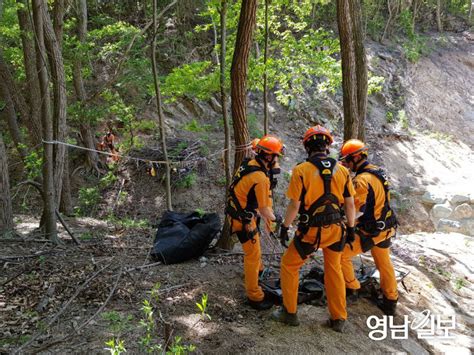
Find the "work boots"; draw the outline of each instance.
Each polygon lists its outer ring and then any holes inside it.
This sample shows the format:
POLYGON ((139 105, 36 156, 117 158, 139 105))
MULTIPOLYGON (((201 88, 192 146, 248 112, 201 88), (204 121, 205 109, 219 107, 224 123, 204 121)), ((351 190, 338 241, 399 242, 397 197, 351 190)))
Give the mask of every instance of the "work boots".
POLYGON ((287 312, 284 306, 281 306, 281 307, 272 313, 271 318, 272 320, 286 324, 292 326, 297 326, 300 324, 296 313, 292 314, 287 312))
POLYGON ((359 291, 358 289, 354 289, 346 288, 346 300, 347 304, 353 304, 357 302, 359 298, 359 291))
POLYGON ((267 310, 271 308, 274 304, 275 303, 271 300, 265 297, 262 301, 253 301, 249 299, 248 300, 249 305, 253 308, 257 310, 267 310))
POLYGON ((377 302, 377 306, 382 310, 384 314, 390 316, 394 316, 397 304, 397 300, 390 300, 383 296, 382 300, 378 300, 377 302))
POLYGON ((344 319, 340 319, 332 320, 334 319, 330 319, 327 321, 327 325, 335 331, 341 333, 343 333, 345 328, 346 321, 344 319))

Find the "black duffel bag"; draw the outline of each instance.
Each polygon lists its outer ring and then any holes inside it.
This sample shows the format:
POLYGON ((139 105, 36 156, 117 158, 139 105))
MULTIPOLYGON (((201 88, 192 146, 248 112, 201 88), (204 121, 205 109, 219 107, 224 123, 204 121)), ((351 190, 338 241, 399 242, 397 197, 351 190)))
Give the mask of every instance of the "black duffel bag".
POLYGON ((151 253, 152 258, 167 264, 179 263, 202 255, 222 228, 218 214, 212 213, 202 215, 197 212, 187 213, 182 213, 167 211, 163 215, 160 221, 151 253))

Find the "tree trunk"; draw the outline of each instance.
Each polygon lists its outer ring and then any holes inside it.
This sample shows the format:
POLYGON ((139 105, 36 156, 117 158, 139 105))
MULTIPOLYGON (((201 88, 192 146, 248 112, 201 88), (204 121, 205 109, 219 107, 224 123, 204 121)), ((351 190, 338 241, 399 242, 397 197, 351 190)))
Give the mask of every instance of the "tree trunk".
POLYGON ((171 177, 167 151, 165 130, 165 126, 164 115, 162 109, 161 96, 158 75, 157 71, 156 54, 156 47, 157 25, 157 0, 153 0, 153 35, 151 52, 152 58, 152 67, 155 91, 156 95, 156 103, 157 107, 160 131, 160 135, 164 157, 164 159, 166 162, 166 189, 167 209, 172 211, 171 194, 171 185, 170 181, 171 177))
POLYGON ((357 80, 355 68, 355 61, 352 22, 350 16, 350 8, 348 0, 337 0, 337 17, 340 41, 341 52, 343 97, 344 115, 344 140, 358 137, 358 121, 357 119, 359 111, 357 101, 357 80))
POLYGON ((220 80, 221 102, 224 125, 224 132, 225 136, 224 147, 224 165, 226 180, 226 191, 229 186, 232 178, 231 174, 230 159, 231 150, 230 141, 230 128, 227 109, 227 94, 225 84, 226 74, 225 76, 226 60, 226 42, 227 38, 226 31, 227 1, 228 0, 221 0, 220 27, 221 32, 220 69, 220 80))
MULTIPOLYGON (((87 100, 84 83, 82 77, 82 56, 76 56, 76 57, 73 63, 73 82, 76 98, 82 105, 86 105, 86 100, 87 100)), ((87 33, 87 0, 76 0, 77 18, 77 26, 76 30, 79 41, 82 45, 86 41, 87 33)), ((95 149, 96 146, 90 122, 85 121, 81 121, 80 128, 83 143, 87 149, 95 149)), ((88 167, 99 172, 99 159, 98 154, 94 151, 86 151, 86 163, 88 167)))
POLYGON ((248 127, 246 108, 246 99, 247 93, 246 86, 249 55, 252 43, 253 31, 255 26, 256 18, 257 0, 243 0, 242 2, 234 53, 231 71, 231 107, 235 142, 236 148, 234 160, 234 171, 239 167, 244 157, 250 154, 251 150, 248 127))
MULTIPOLYGON (((249 141, 249 136, 246 112, 246 86, 249 54, 252 43, 253 31, 255 27, 256 20, 257 0, 243 0, 242 2, 234 53, 231 71, 231 105, 234 133, 236 149, 235 152, 234 171, 237 169, 245 156, 250 154, 251 148, 249 141)), ((221 237, 217 245, 222 248, 227 249, 231 249, 235 243, 231 239, 229 220, 226 218, 221 237)))
POLYGON ((472 15, 474 7, 474 0, 472 0, 471 3, 468 16, 468 19, 471 20, 472 15))
POLYGON ((55 35, 60 48, 62 48, 63 38, 64 13, 65 11, 65 0, 56 0, 54 1, 53 12, 53 26, 55 35))
POLYGON ((357 93, 358 121, 357 138, 365 142, 365 125, 367 105, 368 78, 367 61, 364 43, 365 39, 365 34, 362 28, 362 10, 360 0, 355 0, 353 1, 349 1, 350 7, 350 16, 352 21, 353 39, 355 55, 355 67, 351 70, 355 70, 357 82, 356 83, 357 93))
MULTIPOLYGON (((10 134, 14 143, 15 147, 23 161, 27 154, 24 148, 24 143, 19 127, 16 114, 15 107, 8 88, 4 80, 0 80, 0 101, 3 101, 5 104, 4 110, 0 111, 0 117, 4 118, 8 125, 10 134)), ((0 56, 2 55, 0 51, 0 56)))
POLYGON ((9 178, 7 158, 6 151, 3 140, 2 134, 0 132, 0 237, 9 233, 13 230, 13 221, 12 206, 10 192, 9 178))
MULTIPOLYGON (((28 116, 22 117, 23 121, 28 128, 30 135, 35 146, 41 143, 41 134, 42 130, 41 115, 41 96, 37 72, 36 57, 36 51, 34 41, 33 26, 26 1, 22 0, 18 1, 23 5, 17 12, 19 22, 20 32, 22 43, 24 63, 26 78, 28 84, 27 99, 29 105, 28 116)), ((25 114, 17 110, 18 113, 22 116, 25 114)))
POLYGON ((62 188, 62 192, 60 201, 59 210, 65 215, 69 216, 73 214, 73 207, 71 195, 71 186, 69 164, 68 152, 67 148, 65 152, 64 169, 64 175, 62 188))
MULTIPOLYGON (((67 99, 65 75, 61 48, 56 37, 50 16, 45 5, 42 9, 45 44, 48 50, 47 52, 51 68, 51 75, 53 86, 54 99, 53 128, 53 139, 61 142, 65 142, 67 128, 66 117, 67 99)), ((63 182, 65 154, 66 146, 59 144, 54 146, 54 171, 55 201, 55 205, 59 206, 61 195, 63 182)))
POLYGON ((441 16, 442 12, 442 0, 437 0, 436 16, 437 24, 438 31, 441 32, 443 31, 442 20, 441 16))
MULTIPOLYGON (((43 20, 43 7, 46 6, 43 0, 33 0, 32 6, 35 29, 36 47, 36 52, 37 56, 36 60, 41 96, 41 112, 43 132, 43 140, 48 141, 53 141, 53 125, 51 115, 49 88, 49 82, 46 64, 46 50, 44 41, 43 20)), ((43 166, 42 170, 43 174, 43 195, 44 209, 42 219, 45 234, 51 240, 58 243, 56 224, 55 206, 54 175, 53 146, 50 144, 43 143, 43 166)))
POLYGON ((264 110, 264 133, 266 136, 269 132, 269 122, 268 99, 267 76, 267 70, 268 48, 269 33, 268 22, 269 0, 265 0, 265 23, 264 46, 264 63, 263 84, 263 88, 264 110))

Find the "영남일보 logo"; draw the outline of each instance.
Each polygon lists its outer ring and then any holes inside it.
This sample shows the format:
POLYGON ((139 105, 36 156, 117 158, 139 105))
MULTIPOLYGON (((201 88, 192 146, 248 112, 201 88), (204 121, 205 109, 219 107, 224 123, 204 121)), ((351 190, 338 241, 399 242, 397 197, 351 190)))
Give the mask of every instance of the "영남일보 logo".
POLYGON ((425 310, 414 316, 411 321, 408 315, 404 315, 402 324, 394 324, 394 316, 386 316, 380 317, 373 315, 367 318, 366 324, 371 331, 369 333, 369 338, 376 341, 385 340, 390 332, 391 339, 408 339, 408 333, 410 329, 416 332, 418 339, 452 339, 455 337, 449 334, 449 330, 454 330, 456 326, 455 315, 446 316, 434 315, 429 310, 425 310))

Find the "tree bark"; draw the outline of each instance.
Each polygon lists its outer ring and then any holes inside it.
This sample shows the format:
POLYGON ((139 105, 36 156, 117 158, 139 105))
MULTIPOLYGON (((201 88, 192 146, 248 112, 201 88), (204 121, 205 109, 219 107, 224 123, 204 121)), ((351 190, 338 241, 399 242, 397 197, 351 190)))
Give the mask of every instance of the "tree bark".
MULTIPOLYGON (((251 148, 249 144, 249 136, 246 112, 246 86, 248 65, 248 61, 256 20, 257 0, 242 0, 240 15, 231 71, 231 106, 234 132, 234 136, 236 147, 234 161, 234 171, 238 168, 244 157, 250 155, 251 148)), ((229 220, 226 218, 220 239, 217 245, 222 248, 227 249, 231 249, 234 244, 231 235, 229 220)))
POLYGON ((19 0, 19 2, 24 5, 16 12, 18 17, 23 50, 23 55, 26 78, 28 90, 27 91, 27 98, 29 109, 25 109, 26 112, 17 111, 30 132, 30 136, 35 146, 41 143, 41 134, 42 130, 41 115, 41 96, 37 72, 35 43, 34 42, 33 26, 26 1, 24 0, 19 0), (24 116, 27 112, 29 116, 24 116))
POLYGON ((269 0, 265 0, 265 23, 264 46, 264 63, 263 84, 263 88, 264 110, 264 133, 266 136, 269 132, 269 120, 268 99, 267 76, 267 69, 268 49, 269 31, 268 22, 269 0))
POLYGON ((235 48, 231 70, 231 107, 235 142, 236 148, 234 160, 234 171, 239 167, 244 157, 249 155, 251 151, 246 110, 247 82, 248 59, 252 43, 253 32, 256 20, 257 0, 243 0, 242 3, 236 39, 235 48))
POLYGON ((442 15, 441 17, 442 9, 442 0, 437 0, 436 16, 437 24, 438 31, 441 32, 443 31, 442 20, 442 15))
MULTIPOLYGON (((5 107, 0 113, 0 117, 2 117, 8 124, 9 131, 15 146, 15 147, 23 161, 27 153, 23 147, 24 143, 19 127, 16 113, 13 101, 11 97, 10 92, 4 80, 0 80, 0 100, 5 103, 5 107)), ((0 56, 2 56, 1 51, 0 52, 0 56)))
POLYGON ((64 175, 63 179, 62 192, 59 206, 59 210, 65 215, 69 216, 73 214, 73 207, 72 200, 70 175, 69 164, 68 152, 67 148, 65 152, 64 167, 64 175))
MULTIPOLYGON (((73 63, 73 82, 76 98, 82 105, 86 105, 87 98, 83 79, 82 78, 82 56, 76 56, 76 57, 73 63)), ((76 30, 78 39, 81 44, 85 43, 87 35, 87 0, 76 0, 77 18, 77 26, 76 30)), ((89 149, 95 149, 96 146, 90 122, 80 120, 80 130, 84 146, 89 149)), ((97 153, 93 151, 86 151, 86 163, 88 167, 99 172, 99 158, 97 153)))
POLYGON ((13 229, 13 222, 12 205, 11 200, 9 179, 7 158, 6 151, 3 140, 2 134, 0 132, 0 237, 12 231, 13 229))
POLYGON ((54 31, 59 47, 62 48, 63 38, 64 13, 65 11, 65 0, 56 0, 54 1, 53 12, 53 25, 54 31))
POLYGON ((337 0, 337 17, 340 40, 342 69, 343 102, 344 110, 344 140, 358 137, 358 121, 357 119, 359 110, 357 100, 357 81, 356 72, 354 69, 356 65, 354 51, 352 22, 350 16, 350 8, 348 0, 337 0))
MULTIPOLYGON (((49 82, 46 64, 46 51, 44 39, 43 8, 46 6, 43 0, 33 0, 32 2, 37 55, 36 60, 41 96, 41 112, 43 132, 43 140, 48 141, 53 140, 53 126, 51 114, 49 90, 49 82)), ((43 195, 44 209, 42 219, 45 234, 52 241, 58 243, 56 224, 55 206, 54 173, 53 148, 51 144, 43 143, 43 166, 42 170, 43 174, 43 195)))
MULTIPOLYGON (((62 52, 55 34, 52 22, 46 4, 42 8, 45 44, 48 50, 47 52, 51 68, 51 75, 53 86, 54 107, 53 120, 53 139, 61 142, 65 142, 67 127, 66 119, 67 99, 66 84, 62 52)), ((54 158, 54 170, 55 202, 56 206, 59 206, 61 195, 63 182, 65 154, 66 146, 59 144, 54 146, 53 156, 54 158)))
POLYGON ((229 186, 232 178, 231 174, 230 159, 231 150, 230 141, 230 128, 227 109, 227 94, 225 84, 226 74, 225 76, 226 60, 226 42, 227 38, 226 29, 227 5, 227 0, 221 0, 220 27, 221 32, 220 69, 220 82, 221 102, 224 125, 224 133, 225 137, 224 146, 224 165, 226 180, 226 190, 229 186))
POLYGON ((168 159, 166 140, 164 115, 162 109, 161 96, 158 75, 157 71, 156 54, 156 47, 157 25, 157 0, 153 0, 153 29, 152 48, 151 52, 152 58, 152 67, 154 83, 156 98, 156 103, 157 107, 160 131, 160 135, 164 159, 166 162, 165 169, 166 167, 166 195, 167 209, 171 211, 172 210, 171 193, 171 178, 170 167, 168 159))
POLYGON ((368 76, 366 52, 364 44, 365 38, 365 34, 362 28, 362 10, 360 0, 354 0, 349 2, 350 6, 350 16, 352 21, 353 39, 355 55, 355 67, 351 70, 355 70, 357 82, 356 83, 357 95, 358 115, 357 119, 358 123, 357 138, 365 142, 365 125, 367 106, 368 76))

